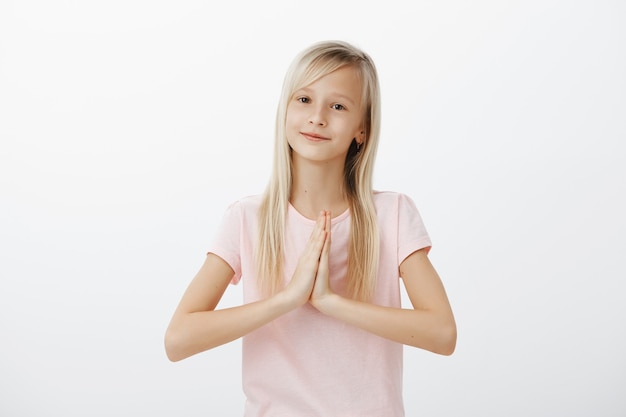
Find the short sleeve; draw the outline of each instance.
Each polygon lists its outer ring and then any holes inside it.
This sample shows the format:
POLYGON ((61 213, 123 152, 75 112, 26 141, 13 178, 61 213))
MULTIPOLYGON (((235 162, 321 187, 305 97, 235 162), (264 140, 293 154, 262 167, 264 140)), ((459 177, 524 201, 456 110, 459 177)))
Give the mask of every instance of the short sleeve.
POLYGON ((421 216, 413 200, 404 194, 399 194, 398 207, 398 259, 401 264, 409 255, 418 250, 425 248, 429 251, 432 245, 431 240, 426 229, 421 216))
POLYGON ((241 236, 243 220, 242 217, 242 208, 240 202, 235 202, 228 207, 224 214, 220 224, 207 252, 215 254, 227 262, 234 272, 231 284, 237 284, 241 277, 241 236))

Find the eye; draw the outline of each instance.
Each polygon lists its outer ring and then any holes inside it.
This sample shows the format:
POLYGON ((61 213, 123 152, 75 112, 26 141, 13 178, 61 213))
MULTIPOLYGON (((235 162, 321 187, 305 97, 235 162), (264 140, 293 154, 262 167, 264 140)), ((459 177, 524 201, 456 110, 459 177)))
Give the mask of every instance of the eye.
POLYGON ((305 96, 300 96, 302 97, 297 97, 296 100, 297 101, 301 103, 309 103, 310 101, 310 99, 309 98, 305 96))
POLYGON ((345 107, 343 105, 339 104, 333 104, 331 107, 332 109, 337 110, 345 110, 345 107))

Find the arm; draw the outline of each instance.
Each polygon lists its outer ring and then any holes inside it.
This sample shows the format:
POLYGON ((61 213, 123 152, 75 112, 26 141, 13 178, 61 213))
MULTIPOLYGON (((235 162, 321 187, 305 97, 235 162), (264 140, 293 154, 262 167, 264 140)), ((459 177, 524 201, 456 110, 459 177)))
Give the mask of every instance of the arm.
POLYGON ((209 252, 203 265, 185 292, 172 318, 165 335, 165 347, 168 358, 174 362, 195 354, 232 341, 256 329, 307 302, 311 293, 320 255, 325 239, 324 220, 321 215, 304 252, 299 259, 294 275, 288 285, 274 296, 259 301, 225 309, 215 310, 235 271, 222 259, 209 252))
POLYGON ((427 257, 426 250, 422 249, 413 253, 404 260, 400 266, 400 274, 414 309, 405 309, 380 306, 345 298, 326 290, 324 296, 316 289, 312 294, 322 296, 311 300, 314 306, 324 313, 382 337, 398 342, 445 355, 453 354, 456 343, 456 326, 451 308, 441 280, 427 257))
POLYGON ((288 306, 273 298, 236 307, 219 310, 214 310, 225 291, 234 272, 226 262, 214 254, 208 254, 204 263, 184 294, 172 318, 165 335, 165 347, 168 358, 173 361, 177 361, 236 339, 272 320, 288 310, 288 306))

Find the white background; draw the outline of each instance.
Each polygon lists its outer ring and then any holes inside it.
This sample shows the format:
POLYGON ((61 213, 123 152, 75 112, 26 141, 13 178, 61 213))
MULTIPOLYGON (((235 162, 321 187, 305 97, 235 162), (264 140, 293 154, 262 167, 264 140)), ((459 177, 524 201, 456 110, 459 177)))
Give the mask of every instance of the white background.
MULTIPOLYGON (((295 53, 317 40, 344 39, 366 49, 378 65, 383 96, 383 129, 375 178, 376 188, 405 192, 416 201, 435 244, 430 257, 443 277, 460 329, 456 354, 448 358, 405 347, 405 395, 407 416, 626 416, 626 308, 624 303, 626 210, 626 3, 619 1, 424 1, 412 2, 180 1, 105 1, 0 1, 0 416, 241 416, 242 408, 239 341, 176 363, 167 362, 162 344, 164 331, 180 296, 204 259, 204 252, 227 204, 240 197, 261 192, 269 175, 275 110, 284 72, 295 53)), ((241 287, 230 287, 222 305, 239 304, 241 287)))

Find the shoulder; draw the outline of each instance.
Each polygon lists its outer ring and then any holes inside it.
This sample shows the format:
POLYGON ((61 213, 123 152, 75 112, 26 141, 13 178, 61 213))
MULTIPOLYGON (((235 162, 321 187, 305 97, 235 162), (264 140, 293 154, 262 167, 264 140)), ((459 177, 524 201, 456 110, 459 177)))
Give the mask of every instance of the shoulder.
POLYGON ((407 221, 411 222, 416 221, 421 224, 421 215, 413 199, 404 193, 389 191, 374 191, 374 203, 379 220, 388 222, 392 219, 398 219, 399 223, 403 224, 407 221))
POLYGON ((415 207, 415 204, 411 198, 407 195, 403 193, 392 191, 382 191, 374 190, 373 195, 374 203, 377 210, 393 209, 397 209, 407 205, 410 206, 415 207))
POLYGON ((223 223, 234 225, 238 224, 240 225, 249 223, 257 218, 258 212, 262 199, 262 195, 254 195, 240 198, 230 203, 223 213, 223 223))
POLYGON ((431 248, 431 241, 419 211, 413 200, 407 195, 399 192, 383 191, 374 191, 374 201, 376 208, 381 231, 385 237, 389 238, 397 242, 400 259, 403 259, 411 253, 422 248, 431 248))
POLYGON ((249 210, 257 210, 261 204, 263 196, 260 194, 252 195, 243 197, 239 199, 232 203, 232 205, 239 205, 242 209, 249 210))
POLYGON ((250 195, 238 199, 234 201, 228 206, 227 211, 231 212, 233 211, 241 213, 256 213, 262 201, 262 195, 250 195))

